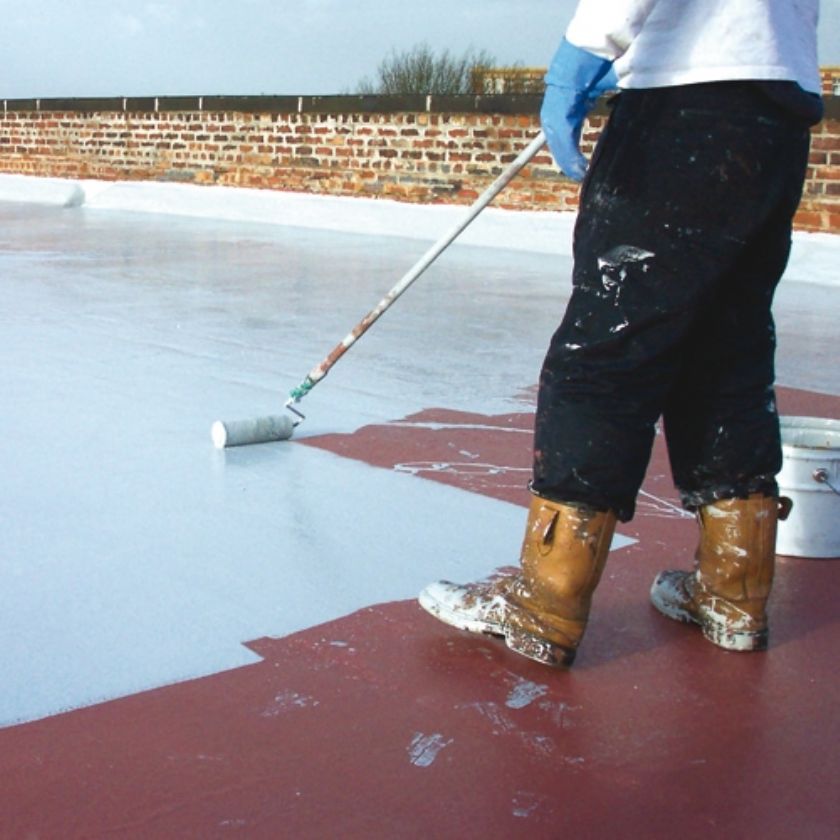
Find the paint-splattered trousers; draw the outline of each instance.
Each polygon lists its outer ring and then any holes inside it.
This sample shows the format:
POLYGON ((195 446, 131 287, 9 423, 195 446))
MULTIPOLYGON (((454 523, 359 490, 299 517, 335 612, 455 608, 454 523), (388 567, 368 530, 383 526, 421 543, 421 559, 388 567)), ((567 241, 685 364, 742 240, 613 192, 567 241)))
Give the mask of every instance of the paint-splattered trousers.
POLYGON ((789 257, 792 218, 800 200, 809 150, 808 123, 767 97, 763 87, 748 81, 622 92, 618 97, 583 186, 575 232, 573 290, 565 315, 550 344, 541 373, 535 431, 533 491, 555 501, 580 503, 615 512, 624 521, 632 518, 660 417, 663 423, 673 477, 684 504, 691 509, 716 499, 777 492, 775 477, 782 464, 779 425, 773 385, 775 336, 770 304, 789 257))

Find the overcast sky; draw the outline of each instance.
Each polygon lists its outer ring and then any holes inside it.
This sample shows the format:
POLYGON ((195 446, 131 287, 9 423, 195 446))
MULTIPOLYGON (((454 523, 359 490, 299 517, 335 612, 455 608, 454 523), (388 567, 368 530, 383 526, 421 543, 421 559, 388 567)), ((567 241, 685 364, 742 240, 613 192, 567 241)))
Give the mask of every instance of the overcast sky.
MULTIPOLYGON (((379 61, 394 50, 401 51, 424 41, 436 50, 446 48, 459 55, 469 48, 488 51, 501 64, 544 66, 557 46, 577 0, 274 0, 0 0, 3 28, 0 44, 0 98, 169 95, 324 94, 353 92, 362 77, 374 77, 379 61)), ((840 0, 822 0, 820 63, 840 65, 840 0)))

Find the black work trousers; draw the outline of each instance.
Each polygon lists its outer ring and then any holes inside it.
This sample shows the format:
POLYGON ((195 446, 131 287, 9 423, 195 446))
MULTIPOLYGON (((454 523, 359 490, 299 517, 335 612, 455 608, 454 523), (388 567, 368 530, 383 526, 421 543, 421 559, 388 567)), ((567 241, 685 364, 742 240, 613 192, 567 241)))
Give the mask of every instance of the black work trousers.
POLYGON ((689 510, 717 499, 777 493, 775 477, 782 464, 774 384, 775 335, 770 303, 789 256, 792 218, 800 200, 809 149, 809 126, 764 95, 756 83, 727 82, 624 92, 618 96, 583 185, 575 232, 573 291, 566 313, 550 344, 541 373, 536 421, 532 490, 549 499, 614 511, 621 520, 631 519, 653 444, 657 421, 662 417, 673 477, 684 504, 689 510))

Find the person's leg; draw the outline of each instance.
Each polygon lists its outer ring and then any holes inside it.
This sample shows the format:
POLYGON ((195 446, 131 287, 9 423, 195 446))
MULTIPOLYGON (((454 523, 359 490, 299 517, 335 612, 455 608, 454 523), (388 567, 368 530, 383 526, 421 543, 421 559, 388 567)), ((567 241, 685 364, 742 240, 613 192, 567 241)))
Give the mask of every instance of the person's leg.
POLYGON ((784 201, 744 248, 728 275, 723 279, 711 306, 701 315, 681 348, 679 368, 664 405, 663 422, 674 481, 685 507, 692 510, 719 499, 746 497, 752 493, 777 494, 775 477, 781 466, 781 449, 774 386, 775 327, 771 310, 773 296, 788 261, 791 239, 791 220, 799 199, 808 146, 786 157, 791 167, 784 201))
POLYGON ((650 597, 655 607, 668 617, 699 625, 707 639, 728 650, 763 650, 768 644, 767 602, 773 583, 777 521, 789 511, 789 502, 777 499, 776 474, 781 466, 781 449, 774 389, 775 334, 771 308, 773 293, 785 267, 789 253, 792 217, 799 200, 807 158, 807 143, 798 138, 780 161, 775 180, 768 178, 768 191, 778 196, 777 208, 745 248, 723 285, 714 306, 701 317, 683 349, 681 367, 668 396, 664 413, 664 425, 674 480, 686 508, 696 511, 700 532, 695 571, 662 571, 653 584, 650 597))

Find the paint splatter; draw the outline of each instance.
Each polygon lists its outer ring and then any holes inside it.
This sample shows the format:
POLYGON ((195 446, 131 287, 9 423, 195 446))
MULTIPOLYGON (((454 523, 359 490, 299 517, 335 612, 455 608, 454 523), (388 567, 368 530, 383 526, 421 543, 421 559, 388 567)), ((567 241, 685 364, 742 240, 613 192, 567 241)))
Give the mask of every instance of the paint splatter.
POLYGON ((247 820, 239 818, 234 818, 223 820, 219 823, 219 829, 232 829, 237 830, 246 828, 248 824, 247 820))
POLYGON ((507 716, 497 703, 489 702, 477 702, 458 707, 473 709, 478 712, 481 716, 489 720, 493 727, 492 734, 497 735, 513 731, 516 727, 515 723, 510 719, 507 716))
POLYGON ((523 732, 518 735, 524 747, 534 754, 542 756, 550 756, 555 752, 556 746, 552 738, 548 736, 535 733, 529 733, 523 732))
POLYGON ((453 739, 446 739, 442 734, 434 734, 426 736, 421 733, 415 733, 408 751, 411 764, 420 767, 428 767, 433 764, 441 750, 453 743, 453 739))
POLYGON ((527 791, 518 791, 514 796, 512 804, 512 816, 520 818, 529 818, 539 808, 543 801, 543 797, 527 791))
POLYGON ((543 711, 549 714, 552 721, 556 727, 563 729, 571 728, 574 724, 569 713, 581 710, 583 706, 572 706, 562 702, 556 704, 549 701, 545 701, 539 704, 539 708, 543 711))
POLYGON ((639 493, 640 498, 638 504, 639 511, 647 516, 654 516, 671 519, 675 518, 680 519, 694 519, 694 515, 680 507, 676 504, 663 498, 654 495, 641 489, 639 493))
POLYGON ((520 679, 510 692, 506 701, 506 707, 514 709, 521 709, 526 707, 536 700, 544 695, 549 691, 547 685, 541 685, 522 679, 520 679))
POLYGON ((530 467, 518 467, 497 465, 484 463, 450 462, 419 461, 400 463, 393 466, 394 471, 416 475, 421 475, 425 473, 461 475, 474 476, 488 475, 492 476, 510 473, 531 473, 530 467))
POLYGON ((319 706, 319 701, 312 697, 289 690, 276 695, 272 703, 260 713, 262 717, 275 717, 292 709, 319 706))
POLYGON ((630 245, 619 245, 609 251, 609 252, 598 259, 598 268, 602 270, 612 268, 616 268, 633 263, 640 263, 655 257, 655 254, 642 248, 630 245))

